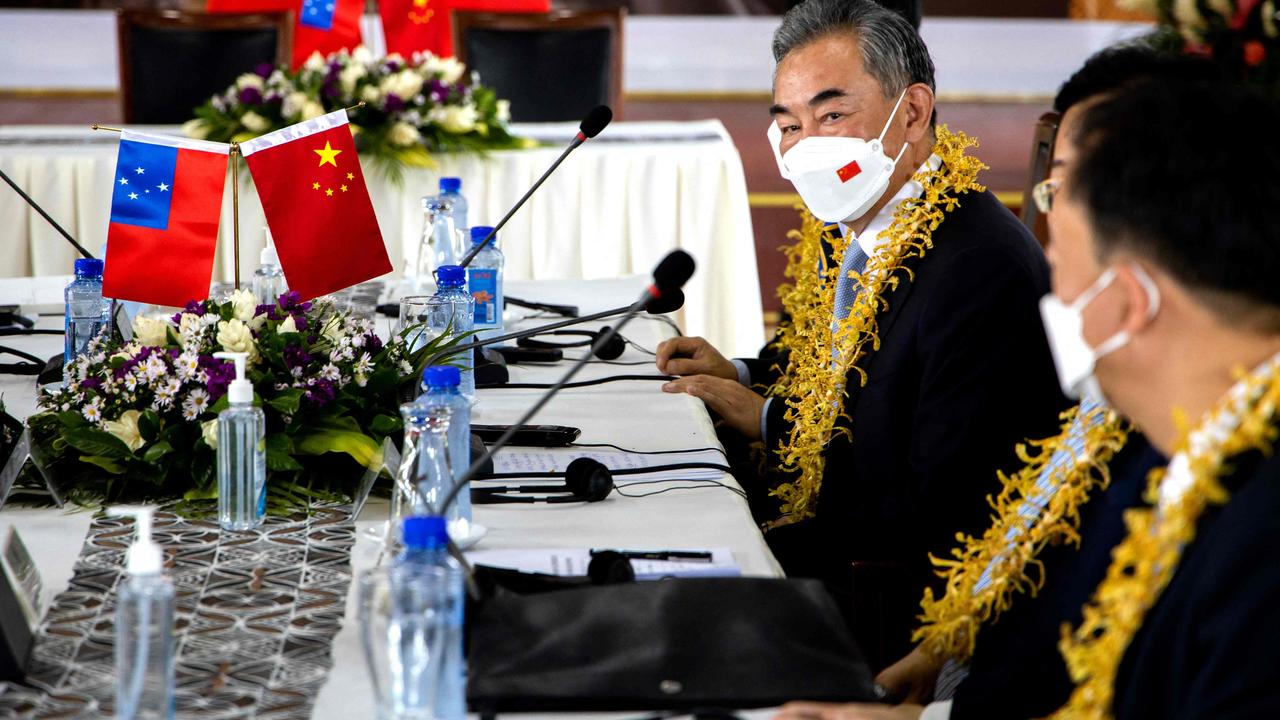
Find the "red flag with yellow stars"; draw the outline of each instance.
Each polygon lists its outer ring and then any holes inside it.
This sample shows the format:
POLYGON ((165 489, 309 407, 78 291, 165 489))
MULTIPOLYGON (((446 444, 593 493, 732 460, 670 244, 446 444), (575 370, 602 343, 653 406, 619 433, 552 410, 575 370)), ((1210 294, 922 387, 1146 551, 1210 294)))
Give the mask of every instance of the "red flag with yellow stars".
POLYGON ((449 57, 455 55, 452 43, 452 12, 456 10, 478 12, 515 13, 546 13, 550 11, 550 0, 379 0, 378 4, 383 26, 387 53, 398 53, 408 59, 416 51, 428 51, 440 57, 449 57))
POLYGON ((387 273, 392 270, 360 165, 344 109, 267 134, 239 145, 259 194, 282 268, 290 288, 299 292, 304 300, 331 293, 387 273))

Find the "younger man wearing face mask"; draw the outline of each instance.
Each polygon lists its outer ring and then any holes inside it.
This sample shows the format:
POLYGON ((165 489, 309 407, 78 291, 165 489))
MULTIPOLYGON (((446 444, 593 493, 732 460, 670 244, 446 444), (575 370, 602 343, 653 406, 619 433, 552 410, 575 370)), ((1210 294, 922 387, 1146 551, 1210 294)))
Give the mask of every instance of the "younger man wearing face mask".
MULTIPOLYGON (((811 212, 828 227, 811 222, 791 264, 797 284, 784 299, 793 320, 782 333, 784 349, 771 357, 730 362, 699 338, 668 341, 657 352, 660 371, 684 376, 663 389, 694 394, 747 438, 763 440, 773 459, 791 470, 767 520, 776 520, 766 537, 788 574, 823 578, 838 595, 849 591, 852 560, 895 561, 907 566, 921 587, 932 577, 927 553, 944 554, 958 531, 980 531, 988 511, 984 497, 998 490, 996 470, 1017 468, 1016 442, 1055 433, 1057 416, 1067 403, 1059 393, 1036 305, 1048 289, 1046 262, 1035 240, 994 197, 973 184, 975 168, 961 141, 934 125, 933 66, 922 40, 905 20, 867 0, 809 0, 787 13, 774 37, 776 69, 770 138, 782 173, 791 179, 811 212)), ((912 607, 901 607, 903 644, 912 607)), ((771 487, 755 487, 757 508, 771 487)))

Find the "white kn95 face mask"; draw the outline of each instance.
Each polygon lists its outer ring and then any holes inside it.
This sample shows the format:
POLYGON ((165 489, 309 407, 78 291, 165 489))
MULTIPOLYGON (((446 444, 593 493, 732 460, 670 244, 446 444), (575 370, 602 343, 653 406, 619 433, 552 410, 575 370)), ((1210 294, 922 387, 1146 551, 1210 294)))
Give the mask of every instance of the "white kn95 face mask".
POLYGON ((878 137, 870 141, 860 138, 825 136, 809 136, 799 141, 783 155, 780 150, 782 133, 776 122, 770 124, 767 133, 781 175, 792 182, 808 209, 822 222, 833 223, 856 219, 864 215, 885 193, 897 163, 906 151, 909 143, 904 143, 897 157, 892 159, 884 154, 883 139, 905 96, 904 89, 878 137))

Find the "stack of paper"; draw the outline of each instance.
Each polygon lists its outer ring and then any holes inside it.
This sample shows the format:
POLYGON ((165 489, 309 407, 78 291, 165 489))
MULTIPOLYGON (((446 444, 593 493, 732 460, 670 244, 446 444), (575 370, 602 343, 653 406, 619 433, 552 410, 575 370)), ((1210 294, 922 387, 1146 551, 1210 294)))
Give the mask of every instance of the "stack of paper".
MULTIPOLYGON (((547 472, 563 472, 573 460, 584 457, 596 460, 611 470, 636 469, 674 464, 698 462, 722 465, 727 464, 722 453, 713 450, 655 455, 650 455, 611 451, 589 451, 579 448, 537 449, 508 447, 500 451, 494 458, 495 473, 511 474, 547 472)), ((723 474, 721 470, 707 468, 664 470, 648 473, 627 474, 614 479, 621 484, 636 480, 718 480, 723 474)))

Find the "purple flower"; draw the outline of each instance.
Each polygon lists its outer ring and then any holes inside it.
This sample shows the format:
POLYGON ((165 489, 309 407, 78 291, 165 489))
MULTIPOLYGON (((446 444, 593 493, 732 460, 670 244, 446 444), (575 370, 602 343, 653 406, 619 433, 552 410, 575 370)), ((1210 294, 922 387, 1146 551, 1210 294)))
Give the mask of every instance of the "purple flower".
POLYGON ((291 370, 296 367, 304 367, 311 362, 312 358, 308 353, 299 346, 295 345, 289 345, 285 347, 283 354, 286 366, 291 370))
POLYGON ((448 96, 451 89, 449 85, 438 80, 431 80, 430 85, 429 96, 432 101, 436 103, 444 103, 448 96))
POLYGON ((205 313, 205 309, 204 302, 193 300, 188 302, 184 308, 184 312, 196 315, 197 316, 203 316, 205 313))
POLYGON ((300 305, 300 294, 295 290, 291 290, 279 296, 278 301, 279 307, 285 310, 291 310, 300 305))
POLYGON ((397 95, 393 93, 388 93, 385 98, 385 110, 388 112, 397 112, 401 110, 405 107, 405 102, 397 95))
POLYGON ((254 315, 257 316, 264 315, 271 321, 281 320, 282 318, 276 311, 278 305, 270 304, 261 304, 256 307, 254 315))
POLYGON ((271 63, 263 62, 257 65, 255 69, 256 74, 265 79, 271 75, 274 69, 271 63))
POLYGON ((89 377, 80 382, 80 387, 86 389, 91 389, 96 391, 101 390, 102 382, 99 378, 93 377, 89 377))
POLYGON ((335 387, 332 381, 326 378, 318 378, 312 380, 310 389, 304 394, 304 400, 311 406, 315 408, 319 408, 324 406, 333 401, 336 395, 335 387))
POLYGON ((383 344, 379 337, 376 334, 370 333, 365 336, 364 347, 368 350, 371 355, 376 355, 382 349, 383 344))
POLYGON ((252 87, 245 87, 239 91, 238 100, 245 105, 256 105, 262 103, 263 99, 263 95, 259 89, 252 87))
POLYGON ((207 355, 202 355, 198 361, 199 367, 205 371, 207 376, 206 388, 209 394, 211 403, 217 401, 225 394, 230 383, 235 377, 234 364, 217 359, 207 355))

